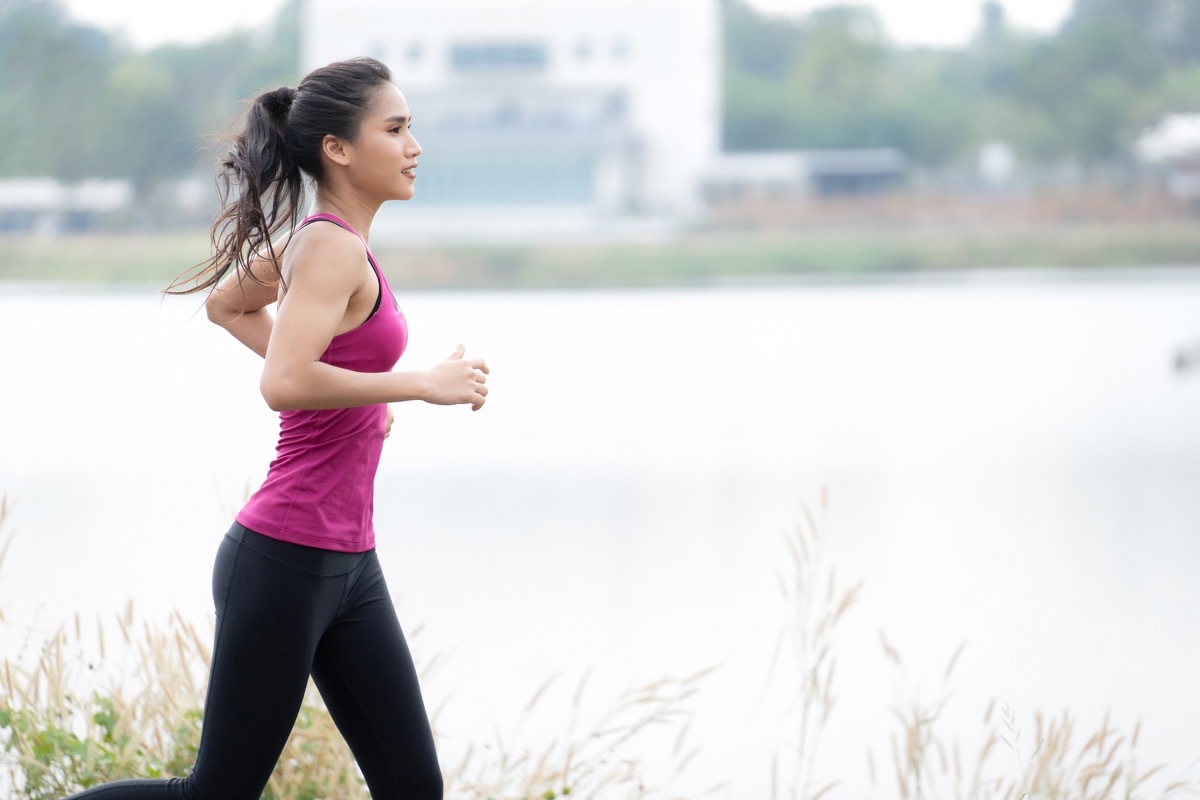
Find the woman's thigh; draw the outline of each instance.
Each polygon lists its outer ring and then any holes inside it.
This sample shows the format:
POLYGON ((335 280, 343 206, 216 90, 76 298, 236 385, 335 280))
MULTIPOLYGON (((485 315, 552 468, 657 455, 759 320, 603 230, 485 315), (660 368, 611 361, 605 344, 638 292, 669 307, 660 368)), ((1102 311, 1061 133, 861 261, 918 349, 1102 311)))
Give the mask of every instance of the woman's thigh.
POLYGON ((191 779, 203 796, 256 800, 265 786, 292 729, 305 692, 323 621, 332 618, 340 592, 341 581, 307 574, 227 537, 222 544, 214 570, 213 589, 217 612, 217 626, 198 755, 191 779))
POLYGON ((303 697, 320 632, 317 622, 323 604, 329 607, 322 616, 332 620, 344 581, 341 577, 329 583, 313 580, 227 536, 220 545, 214 566, 213 587, 217 621, 198 755, 194 769, 187 778, 118 781, 74 795, 70 800, 258 800, 292 728, 303 697))
POLYGON ((337 621, 322 635, 313 664, 313 677, 334 720, 349 745, 367 781, 373 800, 440 800, 444 789, 431 727, 421 693, 418 676, 377 559, 373 556, 353 583, 337 621))

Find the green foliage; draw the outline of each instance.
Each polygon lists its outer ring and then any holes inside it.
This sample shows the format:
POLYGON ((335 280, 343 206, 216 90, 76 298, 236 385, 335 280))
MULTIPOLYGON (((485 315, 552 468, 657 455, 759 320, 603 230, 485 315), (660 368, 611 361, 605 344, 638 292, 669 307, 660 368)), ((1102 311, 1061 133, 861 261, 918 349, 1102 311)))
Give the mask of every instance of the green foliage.
POLYGON ((782 80, 786 77, 802 47, 802 34, 798 27, 785 18, 778 20, 765 17, 738 0, 723 0, 723 18, 725 34, 725 54, 727 73, 733 75, 752 75, 767 79, 782 80))
MULTIPOLYGON (((141 638, 134 641, 132 609, 118 621, 123 639, 136 650, 138 661, 135 675, 111 675, 102 682, 100 672, 80 669, 83 644, 77 619, 75 639, 60 631, 41 650, 33 666, 8 658, 0 660, 0 767, 5 783, 14 788, 13 800, 53 800, 97 785, 128 778, 167 778, 187 775, 194 765, 199 746, 204 689, 209 660, 206 638, 175 614, 167 630, 145 624, 141 638)), ((299 716, 263 796, 268 800, 316 800, 335 796, 344 800, 368 800, 367 790, 352 756, 311 683, 299 716)))
MULTIPOLYGON (((11 800, 53 800, 98 785, 126 778, 162 778, 187 775, 195 763, 200 737, 202 696, 209 655, 198 633, 175 614, 168 631, 146 626, 143 640, 131 641, 132 614, 120 621, 125 642, 135 645, 139 661, 136 677, 125 677, 85 695, 74 689, 96 677, 82 675, 71 652, 82 643, 60 632, 42 650, 36 665, 30 669, 11 659, 0 659, 0 772, 15 792, 11 800)), ((452 796, 465 800, 558 800, 574 795, 650 797, 638 758, 629 753, 634 743, 667 733, 680 772, 698 751, 681 752, 690 712, 685 708, 707 671, 682 679, 664 679, 623 693, 616 703, 594 718, 578 713, 586 677, 575 692, 569 735, 547 742, 526 742, 517 734, 506 737, 482 759, 473 750, 445 777, 452 796)), ((365 783, 350 752, 311 683, 286 745, 263 793, 264 800, 370 800, 365 783)), ((547 681, 526 709, 532 711, 553 681, 547 681)), ((557 703, 550 713, 555 721, 563 716, 564 703, 557 703)))
POLYGON ((271 85, 295 81, 298 68, 299 0, 287 2, 265 36, 242 30, 194 47, 165 46, 148 51, 137 50, 99 30, 70 22, 57 0, 0 0, 0 142, 0 176, 51 176, 71 180, 93 177, 131 177, 144 199, 158 180, 177 178, 211 162, 206 135, 219 133, 229 122, 240 101, 271 85))
POLYGON ((0 149, 0 174, 51 174, 76 178, 82 166, 102 159, 88 122, 103 93, 104 77, 114 61, 113 47, 107 37, 93 29, 68 23, 58 4, 33 0, 5 0, 0 5, 0 111, 0 139, 6 146, 0 149))
POLYGON ((831 6, 799 19, 761 15, 741 0, 725 0, 725 146, 731 150, 896 147, 923 166, 937 167, 969 159, 985 141, 1007 140, 1028 163, 1071 161, 1084 166, 1105 166, 1127 160, 1135 136, 1165 114, 1197 109, 1200 59, 1200 5, 1184 0, 1080 0, 1060 32, 1036 38, 1001 26, 984 31, 965 49, 900 48, 889 41, 872 11, 854 6, 831 6))
MULTIPOLYGON (((999 139, 1011 143, 1026 162, 1072 161, 1088 167, 1123 161, 1136 134, 1166 113, 1196 110, 1200 100, 1200 5, 1189 0, 1077 0, 1067 23, 1055 35, 1030 36, 994 23, 964 49, 903 48, 890 41, 873 10, 855 5, 832 5, 799 17, 759 13, 744 0, 724 0, 724 143, 730 150, 897 147, 922 166, 939 167, 970 159, 982 143, 999 139)), ((260 91, 299 79, 300 0, 289 0, 265 31, 238 31, 195 46, 166 46, 142 52, 102 31, 69 21, 59 0, 0 0, 0 142, 0 176, 132 177, 144 201, 157 181, 178 177, 213 164, 214 137, 235 121, 241 102, 260 91)))
MULTIPOLYGON (((97 650, 102 665, 106 655, 104 627, 97 625, 98 645, 84 641, 78 615, 72 636, 60 629, 31 659, 0 657, 0 785, 12 790, 11 800, 52 800, 123 778, 162 778, 189 774, 197 756, 202 719, 201 709, 211 657, 205 637, 176 612, 165 629, 151 624, 136 625, 132 603, 117 621, 122 639, 136 659, 134 675, 107 674, 82 655, 97 650)), ((473 749, 445 777, 452 796, 464 800, 555 800, 573 795, 642 798, 650 796, 639 758, 628 753, 634 743, 664 732, 673 743, 672 759, 681 756, 690 713, 685 707, 708 670, 683 679, 662 679, 626 692, 598 718, 578 713, 587 676, 575 691, 568 735, 548 742, 526 743, 517 732, 501 739, 486 759, 477 758, 473 749)), ((264 800, 370 800, 364 779, 311 680, 292 732, 263 793, 264 800)), ((11 506, 7 496, 0 493, 0 533, 4 533, 11 506)), ((552 678, 540 688, 525 710, 531 712, 554 682, 552 678)), ((0 537, 0 569, 12 537, 0 537)), ((698 751, 694 749, 675 763, 681 771, 698 751)), ((564 706, 556 703, 551 715, 559 721, 564 706)))
POLYGON ((13 708, 7 700, 0 702, 0 740, 22 777, 21 800, 54 800, 64 795, 102 783, 133 777, 159 777, 186 774, 194 760, 199 738, 199 711, 195 710, 184 713, 162 749, 152 749, 133 741, 114 698, 97 693, 86 699, 65 694, 60 705, 13 708), (80 723, 85 721, 92 723, 81 730, 80 723))

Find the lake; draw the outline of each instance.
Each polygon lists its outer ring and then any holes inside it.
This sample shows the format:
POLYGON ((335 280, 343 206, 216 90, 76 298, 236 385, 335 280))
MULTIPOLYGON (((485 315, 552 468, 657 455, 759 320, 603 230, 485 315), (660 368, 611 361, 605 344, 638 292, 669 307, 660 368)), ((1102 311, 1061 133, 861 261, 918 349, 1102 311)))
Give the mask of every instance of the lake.
MULTIPOLYGON (((701 753, 675 776, 654 737, 628 751, 647 761, 647 775, 686 797, 724 781, 712 797, 769 797, 773 761, 794 761, 799 727, 790 699, 800 680, 793 649, 775 646, 795 618, 779 587, 792 574, 784 533, 812 513, 822 546, 819 574, 862 589, 834 631, 834 705, 813 765, 814 781, 842 780, 832 797, 894 796, 889 738, 898 727, 889 709, 954 692, 936 724, 972 754, 989 702, 1012 711, 1028 758, 1036 714, 1075 716, 1079 746, 1104 718, 1126 733, 1140 720, 1138 764, 1170 763, 1161 778, 1200 778, 1200 394, 1200 374, 1175 371, 1174 353, 1200 341, 1200 268, 1142 270, 982 272, 927 277, 651 290, 408 292, 394 279, 413 337, 399 368, 425 368, 463 343, 493 369, 484 410, 399 404, 378 477, 376 523, 380 556, 419 661, 437 660, 425 680, 447 763, 474 744, 561 733, 575 685, 591 670, 583 705, 599 709, 626 688, 715 666, 685 705, 694 715, 686 739, 701 753), (554 674, 560 682, 523 723, 528 699, 554 674), (899 668, 884 653, 881 636, 901 655, 899 668), (868 750, 880 775, 872 789, 868 750), (948 682, 945 667, 964 642, 948 682)), ((94 289, 0 285, 0 492, 8 494, 13 545, 0 572, 0 654, 18 656, 79 613, 108 620, 132 598, 143 618, 172 611, 207 624, 211 560, 235 508, 264 475, 277 423, 257 393, 258 359, 206 320, 197 298, 160 298, 152 288, 94 289)), ((1020 758, 998 756, 996 772, 1012 778, 1020 758)))

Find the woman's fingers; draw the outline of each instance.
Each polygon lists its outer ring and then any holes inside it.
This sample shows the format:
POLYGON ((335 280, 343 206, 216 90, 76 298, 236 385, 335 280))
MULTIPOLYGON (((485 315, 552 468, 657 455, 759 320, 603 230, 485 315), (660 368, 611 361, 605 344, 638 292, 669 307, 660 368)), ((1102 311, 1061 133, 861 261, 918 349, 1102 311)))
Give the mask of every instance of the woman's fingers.
POLYGON ((473 410, 478 410, 484 403, 487 393, 486 381, 490 371, 484 359, 464 359, 465 346, 461 343, 447 360, 434 367, 431 371, 440 387, 430 401, 439 404, 470 404, 473 410))
POLYGON ((484 404, 489 391, 484 382, 485 378, 481 374, 477 379, 474 387, 475 399, 471 404, 472 411, 478 411, 484 404))
POLYGON ((478 377, 474 386, 475 398, 471 405, 472 411, 477 411, 482 408, 486 400, 489 390, 484 382, 485 378, 482 374, 477 373, 478 377))

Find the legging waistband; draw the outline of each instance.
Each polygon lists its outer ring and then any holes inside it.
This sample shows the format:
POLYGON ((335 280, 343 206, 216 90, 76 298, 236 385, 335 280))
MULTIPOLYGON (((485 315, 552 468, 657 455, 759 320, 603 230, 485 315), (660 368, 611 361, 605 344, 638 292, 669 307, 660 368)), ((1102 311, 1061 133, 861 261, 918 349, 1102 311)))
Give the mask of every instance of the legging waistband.
POLYGON ((247 528, 235 520, 226 536, 268 557, 300 570, 325 577, 341 575, 351 572, 374 554, 374 549, 357 553, 352 553, 315 548, 273 538, 247 528))

